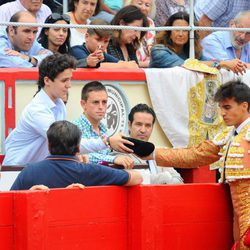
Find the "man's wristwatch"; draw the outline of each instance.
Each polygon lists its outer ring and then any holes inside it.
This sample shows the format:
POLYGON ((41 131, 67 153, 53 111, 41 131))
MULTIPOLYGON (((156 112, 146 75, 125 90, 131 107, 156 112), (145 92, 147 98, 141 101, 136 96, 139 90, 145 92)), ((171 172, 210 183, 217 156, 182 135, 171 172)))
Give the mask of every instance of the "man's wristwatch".
POLYGON ((221 68, 220 61, 217 60, 213 62, 212 65, 213 68, 217 68, 219 71, 221 68))

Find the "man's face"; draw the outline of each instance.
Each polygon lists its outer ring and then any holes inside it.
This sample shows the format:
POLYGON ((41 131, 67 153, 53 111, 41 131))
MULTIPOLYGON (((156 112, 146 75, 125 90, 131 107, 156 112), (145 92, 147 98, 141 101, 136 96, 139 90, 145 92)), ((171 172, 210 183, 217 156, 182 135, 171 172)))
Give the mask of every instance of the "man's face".
POLYGON ((34 14, 36 14, 39 10, 40 9, 43 2, 43 0, 20 0, 21 3, 25 8, 26 9, 30 12, 34 14))
MULTIPOLYGON (((31 48, 37 35, 38 29, 37 27, 21 26, 17 27, 9 26, 8 31, 8 35, 12 44, 13 48, 18 51, 29 51, 31 48)), ((28 12, 24 12, 26 13, 22 13, 21 17, 20 17, 18 22, 29 23, 36 23, 36 20, 34 16, 28 12)))
POLYGON ((17 28, 11 27, 9 29, 9 34, 11 41, 12 44, 15 50, 20 51, 29 51, 31 48, 37 35, 38 29, 37 27, 23 27, 19 26, 21 27, 15 27, 17 28))
MULTIPOLYGON (((234 32, 230 32, 231 34, 231 39, 232 43, 235 48, 240 48, 246 45, 250 40, 250 32, 246 32, 236 31, 234 32)), ((232 21, 230 22, 230 26, 235 28, 250 28, 250 21, 248 17, 243 17, 237 21, 232 21)))
POLYGON ((71 82, 72 74, 73 69, 72 69, 68 68, 70 69, 65 69, 63 72, 59 73, 55 79, 53 81, 47 77, 44 78, 45 85, 44 89, 45 91, 54 102, 57 98, 59 98, 64 99, 68 92, 68 90, 71 86, 71 82))
POLYGON ((234 98, 227 98, 219 102, 219 106, 220 108, 222 117, 224 121, 227 126, 235 126, 236 128, 249 116, 248 109, 248 103, 246 102, 240 103, 240 104, 235 101, 234 98))
POLYGON ((99 35, 95 34, 89 35, 90 34, 86 33, 86 38, 85 36, 86 42, 86 46, 90 53, 92 53, 98 49, 98 48, 102 50, 103 52, 106 51, 110 38, 111 37, 100 37, 99 35))
POLYGON ((141 140, 146 141, 148 141, 153 129, 153 117, 151 114, 144 112, 136 112, 135 114, 134 112, 133 123, 129 122, 129 131, 130 137, 141 140))
POLYGON ((87 100, 81 100, 81 105, 86 116, 92 125, 93 124, 97 124, 104 118, 107 108, 107 106, 108 96, 106 91, 93 91, 89 92, 87 100))

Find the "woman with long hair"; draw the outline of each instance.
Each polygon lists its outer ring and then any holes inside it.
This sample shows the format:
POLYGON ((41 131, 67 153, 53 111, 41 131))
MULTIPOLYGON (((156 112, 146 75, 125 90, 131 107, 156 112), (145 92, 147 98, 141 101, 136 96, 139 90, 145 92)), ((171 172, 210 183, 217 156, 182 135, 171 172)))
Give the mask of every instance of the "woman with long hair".
MULTIPOLYGON (((149 66, 150 52, 152 47, 153 47, 155 40, 155 31, 147 31, 145 35, 142 39, 139 47, 136 52, 138 61, 139 61, 139 66, 145 68, 149 66)), ((154 28, 155 26, 154 22, 152 18, 154 17, 155 13, 155 0, 126 0, 126 5, 132 4, 133 5, 137 6, 147 18, 148 19, 149 27, 154 28)))
MULTIPOLYGON (((48 49, 54 53, 59 53, 64 54, 69 52, 70 44, 70 29, 61 27, 54 27, 49 28, 47 27, 43 27, 38 38, 38 42, 45 48, 48 49)), ((45 21, 45 23, 50 24, 61 24, 65 25, 70 23, 70 18, 69 16, 65 14, 54 13, 50 15, 49 15, 45 21)))
MULTIPOLYGON (((170 68, 175 66, 179 66, 183 65, 184 61, 189 58, 189 45, 190 47, 189 38, 189 30, 169 30, 161 32, 156 35, 156 45, 151 49, 150 64, 150 68, 170 68)), ((221 67, 232 70, 234 73, 238 73, 242 74, 245 70, 246 66, 241 67, 242 62, 238 58, 230 61, 211 61, 207 60, 202 54, 202 48, 198 34, 195 32, 194 40, 195 42, 195 58, 201 61, 208 66, 213 67, 220 69, 221 67)), ((165 25, 166 26, 189 26, 189 15, 185 12, 178 12, 169 17, 169 18, 165 25)))
MULTIPOLYGON (((134 61, 138 62, 136 54, 136 50, 139 48, 141 40, 144 36, 146 32, 142 31, 132 30, 120 30, 115 32, 110 41, 107 50, 108 53, 122 61, 134 61)), ((128 5, 119 10, 113 19, 111 25, 133 26, 138 27, 148 27, 148 22, 147 18, 138 7, 132 5, 128 5)))

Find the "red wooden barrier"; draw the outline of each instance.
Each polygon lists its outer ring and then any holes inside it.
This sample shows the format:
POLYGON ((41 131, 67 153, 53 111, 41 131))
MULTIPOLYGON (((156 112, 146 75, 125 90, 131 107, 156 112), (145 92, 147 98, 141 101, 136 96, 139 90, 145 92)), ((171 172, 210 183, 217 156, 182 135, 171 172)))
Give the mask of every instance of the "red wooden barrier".
POLYGON ((80 249, 95 250, 204 250, 228 250, 232 244, 232 209, 228 187, 220 184, 188 184, 186 185, 149 186, 139 186, 130 188, 118 187, 91 187, 80 190, 65 189, 45 191, 25 191, 0 193, 0 249, 9 250, 76 250, 80 249))
POLYGON ((231 202, 228 187, 221 184, 188 184, 184 185, 152 186, 137 187, 129 191, 128 202, 130 207, 128 219, 130 223, 128 233, 129 231, 129 250, 154 250, 229 250, 232 245, 232 215, 231 202))
POLYGON ((0 249, 3 250, 11 250, 15 248, 13 248, 14 240, 14 219, 13 217, 14 207, 13 193, 7 192, 5 193, 0 193, 0 249))

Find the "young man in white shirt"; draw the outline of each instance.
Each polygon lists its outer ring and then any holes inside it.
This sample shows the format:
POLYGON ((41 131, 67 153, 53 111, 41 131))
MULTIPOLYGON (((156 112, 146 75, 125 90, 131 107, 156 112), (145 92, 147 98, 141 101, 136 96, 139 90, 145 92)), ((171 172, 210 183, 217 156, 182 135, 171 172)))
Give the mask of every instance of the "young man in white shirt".
MULTIPOLYGON (((75 68, 75 59, 67 54, 55 54, 45 58, 40 64, 39 69, 38 90, 32 101, 25 108, 15 129, 10 133, 5 142, 5 148, 6 152, 3 165, 20 165, 32 162, 37 162, 43 160, 48 154, 46 133, 49 127, 53 122, 66 119, 66 109, 62 99, 67 95, 68 90, 71 86, 71 81, 73 69, 75 68)), ((81 153, 86 153, 104 149, 110 146, 114 149, 123 152, 130 152, 132 151, 123 144, 126 143, 131 144, 129 141, 125 140, 119 135, 115 135, 107 139, 106 137, 97 139, 82 139, 80 146, 81 153)))

